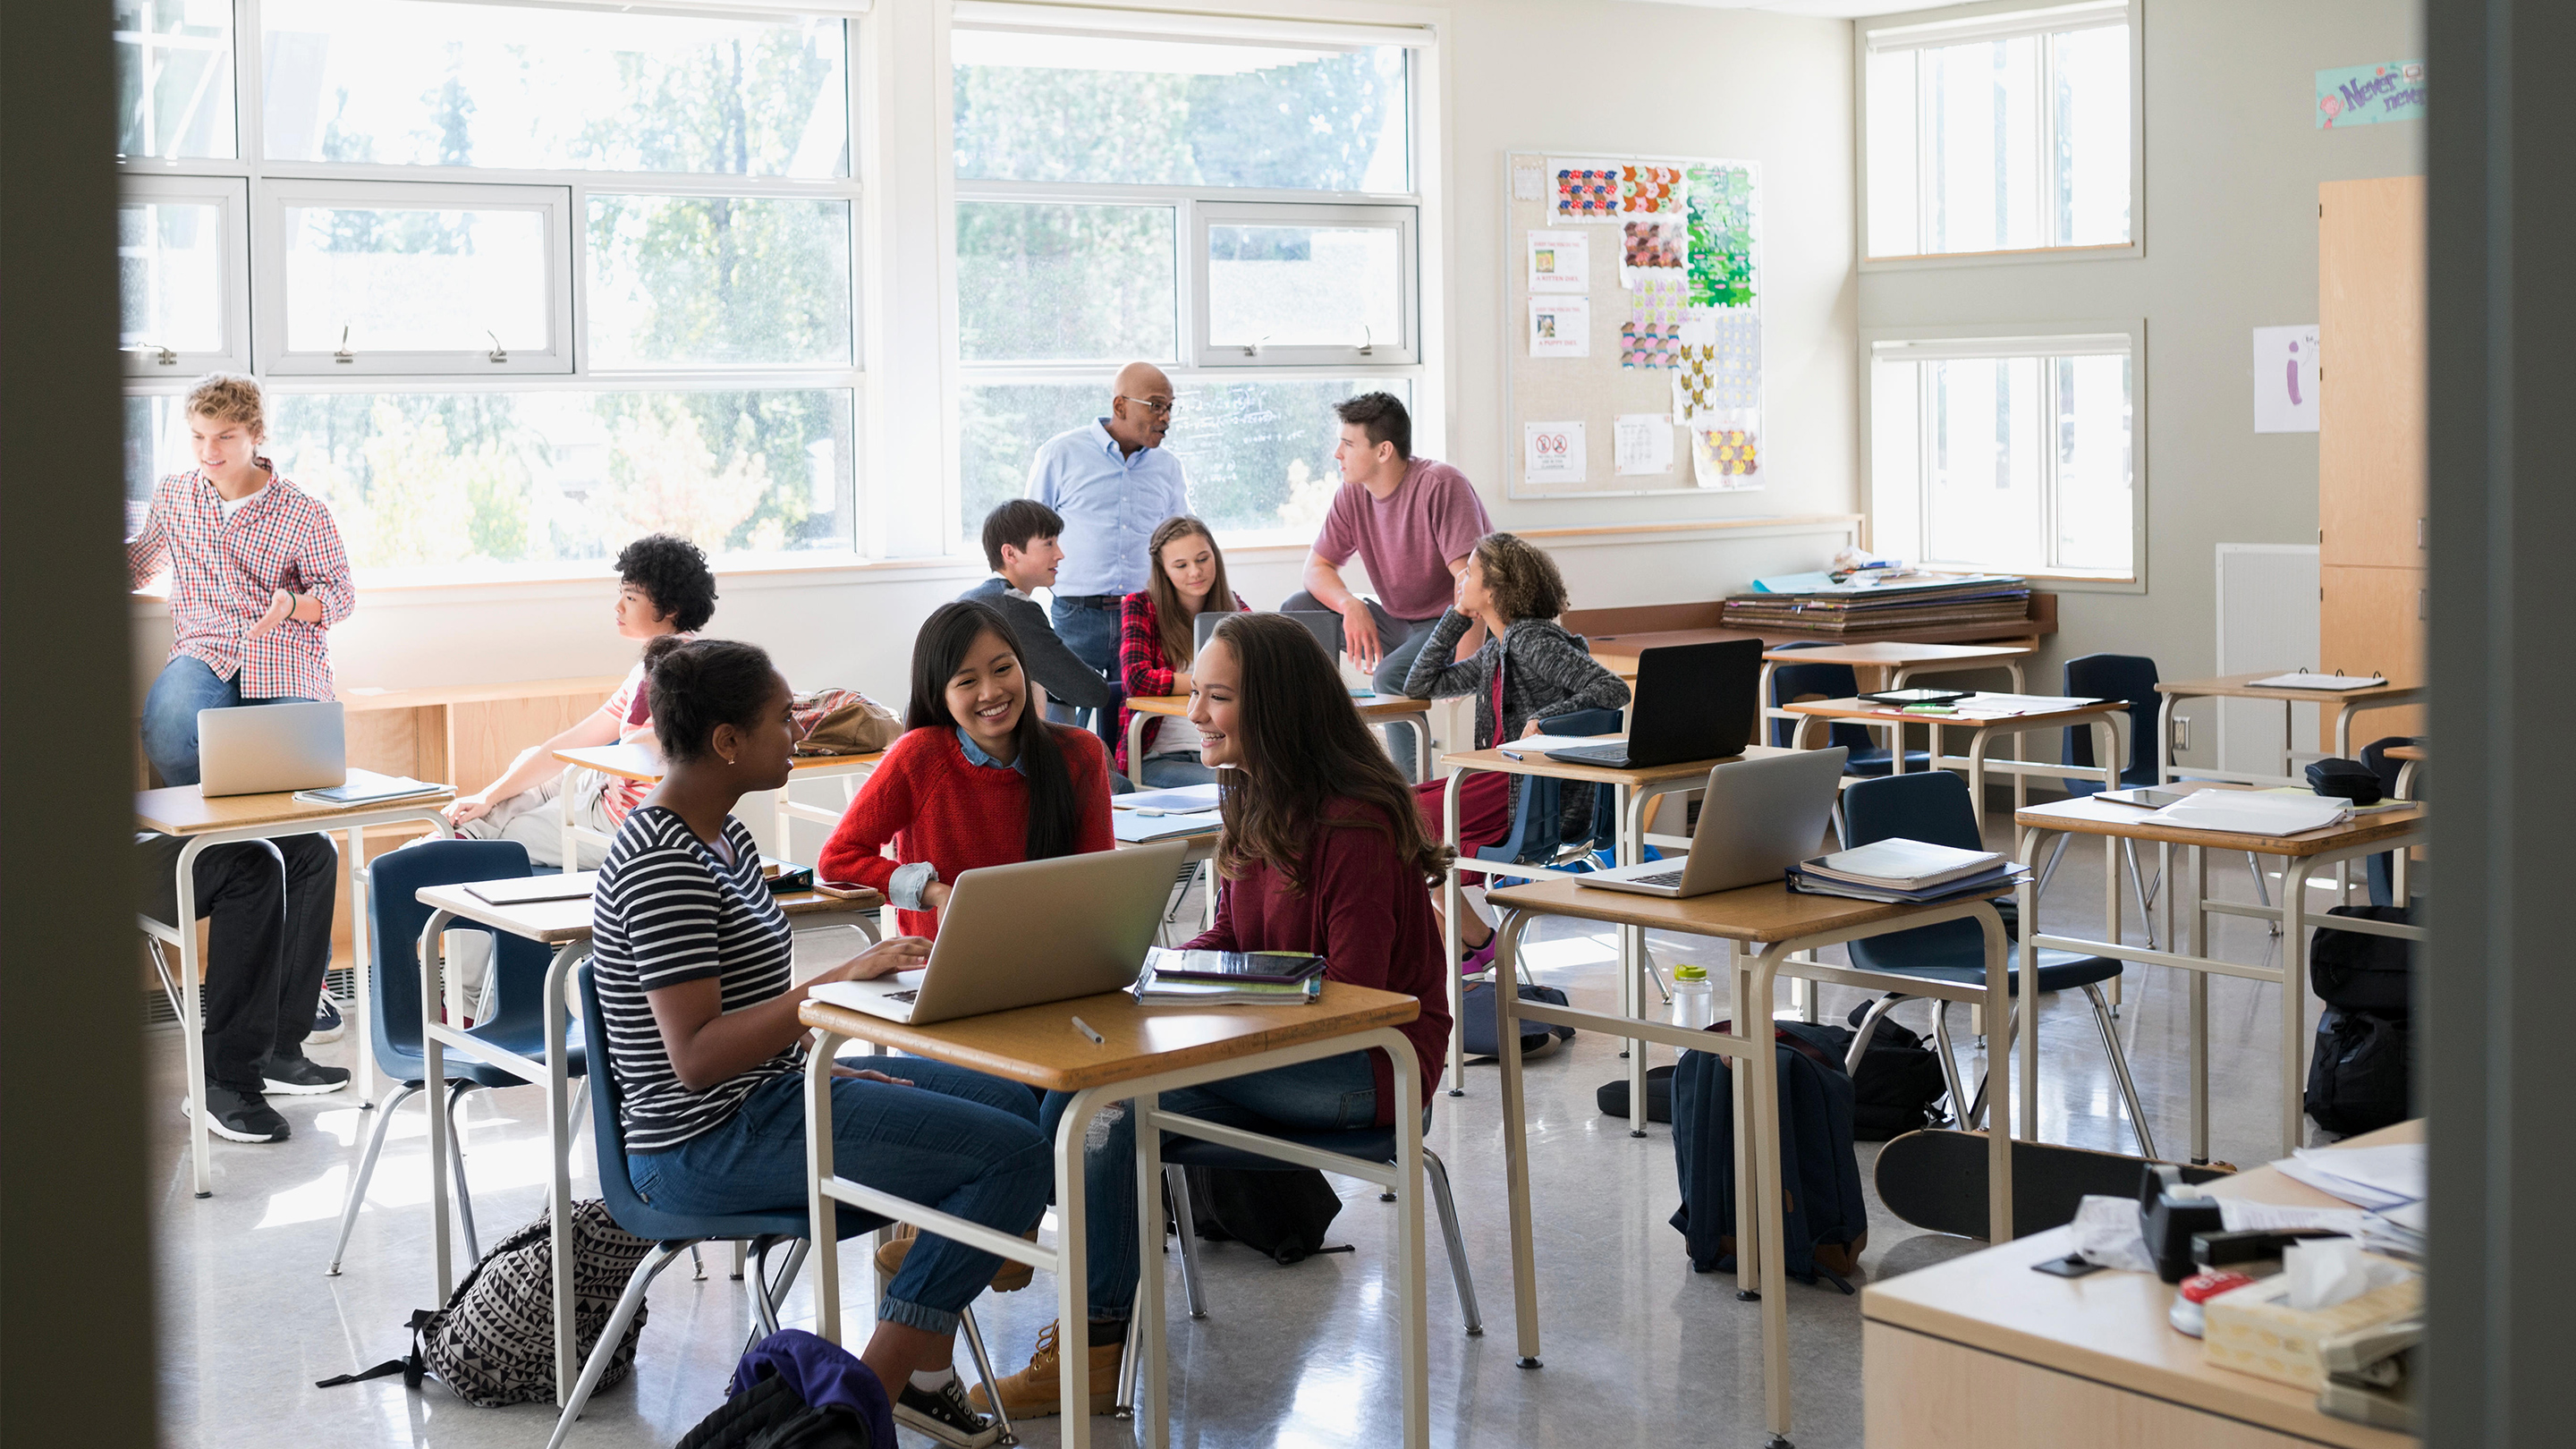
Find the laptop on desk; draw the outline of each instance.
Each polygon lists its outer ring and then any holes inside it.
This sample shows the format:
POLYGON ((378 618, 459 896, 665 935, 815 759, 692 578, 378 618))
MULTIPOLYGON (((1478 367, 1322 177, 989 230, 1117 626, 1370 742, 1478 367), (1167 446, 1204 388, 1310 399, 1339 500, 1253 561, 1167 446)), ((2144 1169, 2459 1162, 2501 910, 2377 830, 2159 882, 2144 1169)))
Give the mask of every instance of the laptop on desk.
POLYGON ((1755 729, 1762 646, 1757 638, 1647 649, 1641 653, 1628 734, 1624 741, 1546 751, 1549 760, 1620 769, 1646 768, 1690 761, 1730 758, 1742 754, 1755 729))
POLYGON ((197 712, 201 793, 206 798, 286 792, 341 786, 347 779, 343 707, 338 701, 288 703, 208 709, 197 712))
MULTIPOLYGON (((1313 635, 1328 657, 1339 656, 1344 650, 1343 619, 1340 614, 1326 610, 1254 611, 1259 612, 1276 612, 1299 623, 1313 635)), ((1203 651, 1218 625, 1233 615, 1229 612, 1201 612, 1193 620, 1195 647, 1203 651)))
POLYGON ((1837 798, 1848 750, 1837 747, 1722 763, 1710 770, 1690 851, 1683 862, 1656 861, 1575 876, 1576 885, 1673 898, 1687 898, 1781 880, 1788 868, 1816 852, 1837 798))
POLYGON ((872 980, 824 983, 811 989, 813 999, 916 1026, 1104 993, 1132 986, 1152 945, 1187 845, 1173 841, 965 871, 954 883, 927 966, 872 980))

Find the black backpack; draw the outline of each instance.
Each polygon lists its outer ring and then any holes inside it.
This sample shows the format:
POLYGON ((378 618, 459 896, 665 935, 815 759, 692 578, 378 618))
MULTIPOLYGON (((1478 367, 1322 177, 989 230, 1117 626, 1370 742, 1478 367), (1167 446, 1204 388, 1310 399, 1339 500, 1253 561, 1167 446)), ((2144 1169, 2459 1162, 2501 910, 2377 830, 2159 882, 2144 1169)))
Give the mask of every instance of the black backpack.
POLYGON ((802 1330, 786 1329, 764 1339, 741 1357, 728 1388, 729 1398, 679 1442, 675 1449, 894 1449, 896 1441, 890 1402, 880 1380, 847 1350, 802 1330))
MULTIPOLYGON (((1461 1013, 1463 1052, 1468 1057, 1499 1056, 1492 981, 1471 982, 1463 994, 1461 1013)), ((1574 1028, 1522 1019, 1518 1024, 1521 1051, 1525 1056, 1548 1045, 1551 1039, 1570 1040, 1575 1036, 1574 1028)), ((1568 997, 1556 987, 1525 985, 1517 986, 1518 999, 1560 1006, 1569 1005, 1568 997)))
POLYGON ((1190 1167, 1185 1169, 1191 1200, 1194 1232, 1205 1242, 1237 1241, 1287 1266, 1315 1254, 1354 1251, 1349 1245, 1327 1248, 1323 1241, 1343 1203, 1323 1173, 1307 1167, 1278 1170, 1190 1167))
MULTIPOLYGON (((1925 1039, 1884 1015, 1875 1024, 1870 1042, 1851 1077, 1855 1096, 1853 1136, 1858 1140, 1883 1141, 1948 1121, 1936 1108, 1949 1089, 1937 1054, 1923 1043, 1925 1039)), ((1863 1002, 1848 1018, 1856 1029, 1870 1007, 1863 1002)), ((1850 1035, 1841 1034, 1847 1052, 1850 1035)))
MULTIPOLYGON (((2309 955, 2309 977, 2314 992, 2330 1007, 2402 1020, 2411 1012, 2411 958, 2415 943, 2406 940, 2322 926, 2314 934, 2309 955)), ((2394 924, 2412 924, 2412 908, 2400 906, 2337 906, 2326 913, 2330 917, 2358 918, 2394 924)))
MULTIPOLYGON (((1815 1283, 1820 1272, 1847 1294, 1853 1291, 1845 1276, 1855 1271, 1867 1238, 1867 1210, 1854 1146, 1852 1084, 1831 1044, 1841 1029, 1781 1021, 1775 1027, 1782 1170, 1787 1186, 1782 1224, 1785 1272, 1803 1282, 1815 1283)), ((1672 1080, 1675 1159, 1683 1200, 1669 1222, 1684 1234, 1694 1272, 1734 1270, 1735 1181, 1732 1133, 1732 1075, 1725 1058, 1715 1053, 1684 1052, 1672 1080)))
POLYGON ((2413 1044, 2410 1022, 2402 1018, 2329 1006, 2319 1018, 2305 1095, 2305 1112, 2326 1130, 2343 1136, 2373 1130, 2408 1118, 2413 1044))

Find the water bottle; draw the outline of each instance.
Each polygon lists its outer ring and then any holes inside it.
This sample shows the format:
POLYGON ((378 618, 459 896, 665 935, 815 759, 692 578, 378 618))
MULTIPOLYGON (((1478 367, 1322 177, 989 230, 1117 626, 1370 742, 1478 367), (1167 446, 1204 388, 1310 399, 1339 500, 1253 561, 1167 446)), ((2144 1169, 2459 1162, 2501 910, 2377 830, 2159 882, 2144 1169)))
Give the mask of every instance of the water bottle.
POLYGON ((1705 968, 1685 963, 1674 967, 1669 1018, 1673 1025, 1688 1030, 1706 1029, 1716 1022, 1713 985, 1705 968))

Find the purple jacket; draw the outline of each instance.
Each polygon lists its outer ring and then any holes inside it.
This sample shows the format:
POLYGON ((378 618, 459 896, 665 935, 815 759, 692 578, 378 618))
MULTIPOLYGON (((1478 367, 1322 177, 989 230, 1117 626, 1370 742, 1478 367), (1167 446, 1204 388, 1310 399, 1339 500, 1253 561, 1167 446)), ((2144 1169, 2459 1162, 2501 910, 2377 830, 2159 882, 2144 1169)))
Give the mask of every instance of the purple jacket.
POLYGON ((807 1405, 817 1407, 837 1405, 847 1409, 868 1425, 872 1443, 888 1446, 897 1444, 889 1395, 875 1373, 848 1351, 815 1334, 799 1329, 783 1329, 752 1348, 739 1362, 728 1393, 738 1395, 772 1374, 786 1378, 807 1405))

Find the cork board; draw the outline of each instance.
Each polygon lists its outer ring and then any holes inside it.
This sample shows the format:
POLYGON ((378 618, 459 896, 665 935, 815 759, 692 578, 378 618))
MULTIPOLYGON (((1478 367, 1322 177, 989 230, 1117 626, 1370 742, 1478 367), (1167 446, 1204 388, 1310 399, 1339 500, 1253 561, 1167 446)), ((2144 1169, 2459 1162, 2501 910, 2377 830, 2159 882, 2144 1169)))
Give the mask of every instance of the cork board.
POLYGON ((1760 192, 1758 163, 1710 158, 1516 150, 1505 155, 1504 339, 1510 497, 1567 498, 1753 490, 1763 486, 1760 192))

